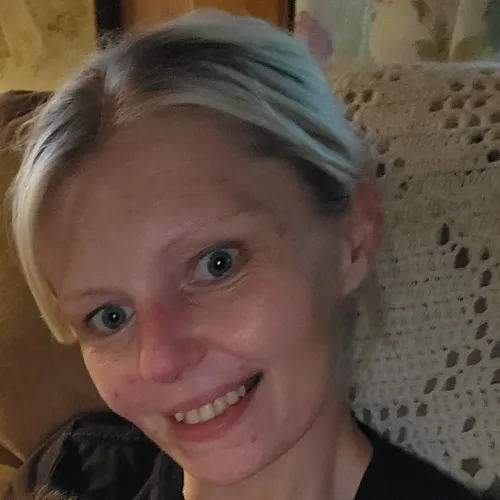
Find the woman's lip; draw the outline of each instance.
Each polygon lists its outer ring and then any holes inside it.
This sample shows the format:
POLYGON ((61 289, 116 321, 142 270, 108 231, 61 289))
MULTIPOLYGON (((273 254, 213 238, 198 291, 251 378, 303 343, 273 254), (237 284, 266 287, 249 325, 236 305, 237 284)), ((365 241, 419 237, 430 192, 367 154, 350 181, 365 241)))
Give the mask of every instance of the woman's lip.
POLYGON ((242 419, 248 408, 256 397, 258 397, 260 382, 253 390, 236 404, 231 406, 220 415, 212 419, 202 423, 192 425, 184 423, 180 423, 174 420, 171 423, 171 430, 179 441, 196 443, 200 443, 220 439, 225 435, 242 419))
POLYGON ((235 391, 251 378, 259 374, 259 371, 244 377, 235 382, 222 385, 208 392, 179 404, 169 411, 167 415, 173 419, 176 413, 186 413, 190 410, 197 409, 206 404, 214 402, 218 398, 223 396, 229 392, 235 391))

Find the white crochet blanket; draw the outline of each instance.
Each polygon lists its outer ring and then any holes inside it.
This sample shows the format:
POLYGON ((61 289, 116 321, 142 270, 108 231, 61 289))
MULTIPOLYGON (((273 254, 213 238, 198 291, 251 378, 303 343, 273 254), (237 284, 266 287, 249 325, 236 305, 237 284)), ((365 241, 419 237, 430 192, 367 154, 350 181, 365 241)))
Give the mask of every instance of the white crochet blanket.
POLYGON ((358 364, 354 394, 354 409, 359 417, 384 433, 394 442, 419 454, 465 483, 500 497, 500 79, 500 69, 454 65, 371 68, 332 61, 327 68, 327 74, 339 98, 346 104, 347 112, 380 155, 377 174, 385 196, 386 230, 380 275, 385 313, 385 332, 378 335, 368 328, 366 317, 360 324, 355 347, 358 364))

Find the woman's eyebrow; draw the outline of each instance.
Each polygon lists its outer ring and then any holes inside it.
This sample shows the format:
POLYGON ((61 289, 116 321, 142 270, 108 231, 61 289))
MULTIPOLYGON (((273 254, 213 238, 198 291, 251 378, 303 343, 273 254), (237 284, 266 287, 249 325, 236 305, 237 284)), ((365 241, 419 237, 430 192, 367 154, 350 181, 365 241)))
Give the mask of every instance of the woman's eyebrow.
POLYGON ((121 293, 117 290, 112 288, 107 288, 89 287, 91 288, 84 287, 69 290, 57 295, 58 302, 63 303, 69 303, 81 300, 87 298, 95 298, 97 297, 102 298, 103 302, 106 302, 105 298, 112 296, 118 295, 121 293))
MULTIPOLYGON (((166 255, 172 252, 175 248, 184 244, 188 239, 204 238, 206 233, 207 237, 215 228, 237 224, 239 220, 248 221, 262 220, 263 215, 269 215, 269 210, 265 207, 261 205, 252 207, 242 206, 237 210, 221 214, 208 222, 195 223, 183 229, 173 236, 163 245, 158 250, 151 263, 151 267, 156 268, 160 266, 166 255)), ((93 298, 98 297, 104 300, 108 297, 120 295, 124 292, 114 288, 106 288, 90 286, 79 286, 74 288, 70 288, 57 295, 58 301, 66 304, 88 298, 93 298)))
POLYGON ((243 209, 230 213, 222 214, 209 221, 198 223, 188 228, 182 230, 174 236, 159 250, 158 255, 160 258, 171 251, 176 247, 184 244, 186 240, 209 236, 213 231, 227 226, 232 226, 237 224, 239 220, 249 222, 247 221, 262 219, 265 212, 264 210, 256 210, 243 209))

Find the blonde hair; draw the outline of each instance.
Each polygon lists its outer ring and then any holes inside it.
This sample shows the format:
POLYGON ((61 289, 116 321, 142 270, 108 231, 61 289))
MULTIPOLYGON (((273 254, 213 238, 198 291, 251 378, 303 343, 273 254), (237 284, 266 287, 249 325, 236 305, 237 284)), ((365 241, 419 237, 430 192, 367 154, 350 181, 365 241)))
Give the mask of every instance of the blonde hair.
POLYGON ((349 196, 364 168, 366 156, 364 148, 355 131, 343 117, 343 111, 333 96, 321 70, 301 42, 261 20, 211 13, 184 16, 146 34, 128 36, 97 54, 53 96, 35 121, 21 167, 11 189, 13 234, 22 269, 43 317, 56 338, 67 343, 75 341, 75 335, 60 317, 55 296, 40 271, 35 252, 35 231, 39 214, 48 191, 57 181, 73 172, 87 155, 115 128, 145 113, 174 106, 199 106, 231 117, 247 128, 254 140, 257 153, 289 160, 313 190, 321 207, 332 213, 341 214, 347 210, 349 196))
POLYGON ((33 492, 29 493, 25 496, 25 500, 79 500, 73 496, 70 497, 57 490, 53 489, 44 486, 34 490, 33 492))

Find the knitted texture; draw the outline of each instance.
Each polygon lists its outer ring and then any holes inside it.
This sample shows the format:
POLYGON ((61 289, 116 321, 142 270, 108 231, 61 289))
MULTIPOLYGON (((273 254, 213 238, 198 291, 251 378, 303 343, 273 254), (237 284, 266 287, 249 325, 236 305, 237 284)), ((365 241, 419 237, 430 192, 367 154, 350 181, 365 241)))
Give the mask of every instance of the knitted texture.
POLYGON ((332 61, 325 70, 339 99, 345 103, 347 116, 353 120, 378 155, 377 174, 384 197, 386 226, 379 277, 385 314, 384 331, 377 334, 368 326, 369 320, 362 315, 355 341, 356 370, 352 404, 359 418, 382 432, 395 443, 425 458, 463 483, 499 496, 500 456, 500 148, 500 67, 449 65, 373 67, 332 61))

